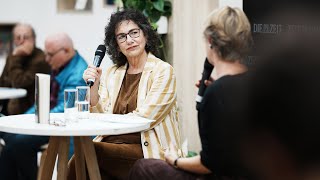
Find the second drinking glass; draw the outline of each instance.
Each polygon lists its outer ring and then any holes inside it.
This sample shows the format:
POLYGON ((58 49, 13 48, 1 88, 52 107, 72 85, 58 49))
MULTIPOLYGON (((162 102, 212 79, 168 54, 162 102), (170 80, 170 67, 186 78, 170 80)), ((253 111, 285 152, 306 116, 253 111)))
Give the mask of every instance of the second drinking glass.
POLYGON ((78 86, 76 87, 77 91, 77 95, 76 97, 77 105, 78 115, 78 119, 89 119, 90 101, 90 87, 86 86, 78 86))

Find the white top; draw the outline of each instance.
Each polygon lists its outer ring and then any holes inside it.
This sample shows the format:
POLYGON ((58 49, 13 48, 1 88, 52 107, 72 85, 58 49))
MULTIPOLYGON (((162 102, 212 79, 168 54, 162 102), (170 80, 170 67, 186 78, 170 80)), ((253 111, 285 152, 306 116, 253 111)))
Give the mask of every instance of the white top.
POLYGON ((4 87, 0 87, 0 99, 10 99, 24 97, 27 95, 27 91, 24 89, 8 88, 4 87))
MULTIPOLYGON (((131 133, 144 131, 150 127, 150 123, 154 121, 152 120, 130 115, 105 114, 97 113, 90 113, 89 117, 90 118, 86 120, 82 119, 75 123, 69 123, 67 122, 66 126, 58 126, 46 124, 39 124, 35 122, 35 114, 28 114, 0 117, 0 131, 19 134, 37 135, 54 136, 83 136, 106 135, 114 135, 131 133)), ((64 113, 50 113, 50 121, 59 120, 64 119, 64 113)))

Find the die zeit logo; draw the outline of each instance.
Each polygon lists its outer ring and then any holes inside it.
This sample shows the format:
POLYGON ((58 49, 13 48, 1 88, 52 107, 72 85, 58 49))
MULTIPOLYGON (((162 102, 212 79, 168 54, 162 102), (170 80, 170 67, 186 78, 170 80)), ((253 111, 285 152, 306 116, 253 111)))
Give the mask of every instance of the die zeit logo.
POLYGON ((253 24, 253 33, 275 34, 286 33, 291 33, 308 32, 314 32, 319 33, 320 31, 320 25, 312 25, 294 24, 255 24, 257 23, 253 24))
POLYGON ((253 24, 253 32, 256 33, 264 33, 277 34, 282 32, 283 25, 279 24, 253 24))

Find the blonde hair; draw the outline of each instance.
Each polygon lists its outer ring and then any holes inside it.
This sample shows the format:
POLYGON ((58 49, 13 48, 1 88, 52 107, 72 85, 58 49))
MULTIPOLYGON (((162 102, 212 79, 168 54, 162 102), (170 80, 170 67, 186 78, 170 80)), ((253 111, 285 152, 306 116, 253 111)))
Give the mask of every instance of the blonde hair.
POLYGON ((234 62, 232 61, 240 60, 244 59, 247 55, 253 44, 251 32, 251 27, 249 22, 245 14, 241 9, 237 8, 232 8, 227 6, 213 11, 208 17, 206 23, 206 27, 204 31, 204 35, 207 40, 211 43, 211 48, 215 49, 220 57, 224 60, 234 62))

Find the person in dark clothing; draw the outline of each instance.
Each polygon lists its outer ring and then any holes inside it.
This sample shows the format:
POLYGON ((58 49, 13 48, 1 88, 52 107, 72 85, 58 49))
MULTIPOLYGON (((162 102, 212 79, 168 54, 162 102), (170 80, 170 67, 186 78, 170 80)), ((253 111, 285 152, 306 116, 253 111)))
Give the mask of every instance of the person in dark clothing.
POLYGON ((33 28, 28 24, 17 24, 13 30, 13 38, 14 48, 12 53, 7 57, 5 66, 2 74, 0 78, 0 87, 22 88, 27 90, 27 96, 22 98, 6 100, 0 102, 0 107, 2 104, 2 109, 0 112, 5 115, 11 115, 22 114, 34 104, 35 73, 50 73, 50 67, 45 60, 44 52, 35 46, 35 41, 36 35, 33 28))
POLYGON ((169 148, 165 154, 166 162, 152 159, 143 159, 136 162, 129 175, 129 179, 196 179, 200 178, 209 179, 213 179, 222 177, 241 178, 248 178, 249 174, 242 164, 241 155, 241 142, 245 136, 246 130, 246 120, 248 109, 248 88, 247 84, 248 80, 247 67, 242 62, 252 46, 252 39, 249 21, 243 11, 237 8, 225 7, 212 12, 207 21, 207 25, 204 31, 208 62, 214 66, 213 78, 214 82, 206 89, 198 114, 198 119, 202 150, 199 155, 189 158, 181 158, 171 150, 175 149, 174 144, 169 148))
POLYGON ((205 167, 212 170, 215 175, 228 176, 247 176, 246 172, 241 164, 241 144, 246 131, 247 131, 248 103, 248 85, 249 75, 244 72, 244 73, 232 75, 225 75, 216 80, 206 91, 205 95, 198 114, 198 119, 199 129, 202 146, 202 151, 200 152, 201 162, 205 167))

